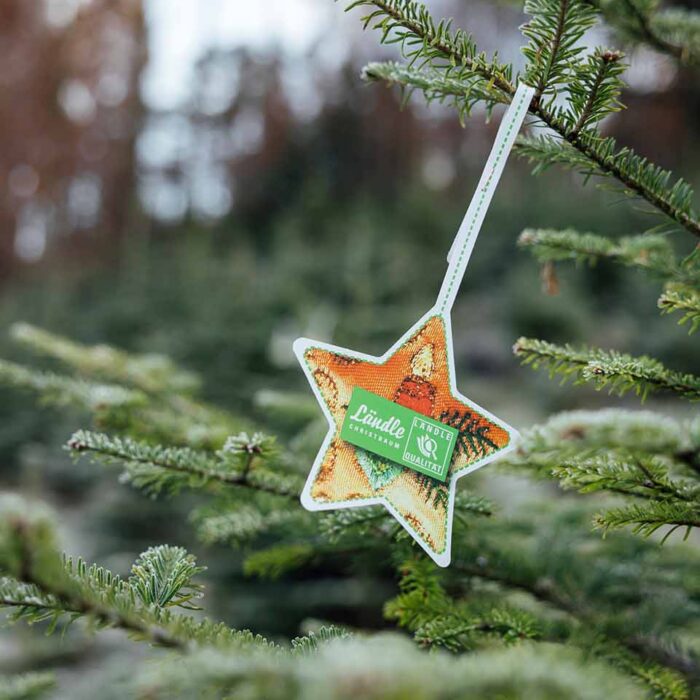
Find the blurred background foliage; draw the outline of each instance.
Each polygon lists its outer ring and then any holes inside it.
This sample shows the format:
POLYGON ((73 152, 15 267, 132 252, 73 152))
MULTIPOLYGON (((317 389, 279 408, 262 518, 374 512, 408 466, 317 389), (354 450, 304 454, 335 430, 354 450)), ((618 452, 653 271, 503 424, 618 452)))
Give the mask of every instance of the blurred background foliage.
MULTIPOLYGON (((0 177, 4 184, 0 201, 0 356, 20 360, 25 351, 10 342, 5 330, 23 320, 87 343, 107 343, 133 351, 164 353, 201 377, 204 397, 283 437, 293 435, 300 425, 268 410, 270 392, 293 392, 308 402, 307 387, 291 353, 291 340, 302 334, 379 354, 431 305, 445 269, 445 258, 496 130, 479 112, 462 127, 450 111, 412 99, 402 110, 397 92, 361 83, 360 65, 385 53, 329 0, 291 0, 257 4, 200 0, 4 0, 0 6, 0 177)), ((509 349, 519 335, 586 343, 657 357, 677 369, 691 371, 698 360, 684 329, 657 316, 658 287, 639 274, 602 264, 590 269, 566 269, 543 285, 536 261, 514 244, 524 227, 572 227, 617 238, 649 227, 649 216, 612 193, 583 187, 578 177, 555 170, 537 178, 513 158, 491 208, 454 313, 457 370, 463 392, 518 427, 526 427, 557 410, 636 403, 586 390, 570 391, 520 367, 509 349)), ((202 554, 204 546, 192 538, 187 498, 152 503, 85 464, 73 465, 59 447, 85 417, 35 407, 33 398, 4 388, 0 411, 0 484, 46 499, 59 509, 67 547, 120 571, 147 546, 166 541, 202 554)), ((243 578, 237 552, 213 545, 201 558, 209 564, 208 609, 238 627, 250 626, 262 634, 294 636, 304 619, 328 616, 366 627, 383 626, 381 607, 394 583, 355 564, 352 571, 325 570, 275 583, 243 578)), ((606 131, 696 185, 700 182, 700 84, 683 69, 645 48, 634 48, 624 101, 631 109, 607 121, 606 131)), ((85 671, 107 646, 125 656, 135 651, 111 635, 86 643, 76 631, 66 646, 19 628, 2 642, 3 670, 22 670, 50 662, 85 685, 85 671)), ((473 30, 483 46, 518 62, 520 10, 509 3, 442 0, 428 5, 473 30)), ((485 489, 508 505, 508 479, 484 475, 485 489)), ((656 397, 647 403, 676 415, 683 408, 656 397)), ((309 455, 318 444, 310 435, 309 455)), ((690 242, 679 236, 679 251, 690 242)))

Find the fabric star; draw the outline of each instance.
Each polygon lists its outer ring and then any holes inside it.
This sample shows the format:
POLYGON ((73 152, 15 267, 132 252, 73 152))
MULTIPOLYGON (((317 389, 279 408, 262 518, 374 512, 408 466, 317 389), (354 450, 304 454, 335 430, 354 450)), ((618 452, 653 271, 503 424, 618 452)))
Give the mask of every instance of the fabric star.
POLYGON ((454 363, 449 322, 444 316, 436 313, 425 316, 382 357, 373 357, 303 338, 296 341, 295 351, 328 420, 329 430, 317 457, 302 494, 302 502, 310 511, 381 504, 389 510, 420 545, 443 567, 449 563, 453 511, 457 479, 489 462, 511 446, 517 432, 459 394, 454 387, 454 363), (446 482, 440 481, 356 447, 340 438, 340 432, 354 387, 359 387, 458 429, 459 435, 446 482))

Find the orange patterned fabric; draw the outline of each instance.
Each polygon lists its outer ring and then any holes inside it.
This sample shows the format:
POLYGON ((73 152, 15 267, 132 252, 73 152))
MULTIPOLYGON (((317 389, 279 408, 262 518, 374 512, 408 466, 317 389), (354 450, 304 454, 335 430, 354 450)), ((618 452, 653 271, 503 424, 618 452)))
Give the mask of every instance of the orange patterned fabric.
POLYGON ((506 447, 511 439, 507 431, 452 394, 445 324, 442 316, 433 316, 383 363, 374 363, 317 347, 307 347, 303 357, 335 422, 335 433, 309 491, 313 501, 322 505, 378 497, 388 501, 403 518, 416 536, 433 552, 440 554, 447 548, 449 487, 452 475, 506 447), (357 386, 459 429, 459 436, 446 484, 362 450, 340 439, 339 435, 352 391, 357 386))

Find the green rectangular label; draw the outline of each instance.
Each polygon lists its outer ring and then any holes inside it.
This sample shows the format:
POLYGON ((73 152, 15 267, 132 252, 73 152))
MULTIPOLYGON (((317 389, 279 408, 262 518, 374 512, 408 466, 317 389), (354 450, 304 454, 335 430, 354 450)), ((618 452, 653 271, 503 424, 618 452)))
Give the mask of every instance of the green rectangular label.
POLYGON ((341 430, 340 437, 351 444, 442 481, 446 480, 458 433, 457 429, 433 419, 355 386, 341 430))

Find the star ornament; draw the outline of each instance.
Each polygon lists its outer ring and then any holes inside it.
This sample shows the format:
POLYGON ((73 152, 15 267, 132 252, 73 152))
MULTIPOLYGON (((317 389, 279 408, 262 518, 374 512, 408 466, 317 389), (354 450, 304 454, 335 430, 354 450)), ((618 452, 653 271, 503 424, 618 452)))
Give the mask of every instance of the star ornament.
POLYGON ((447 566, 450 562, 453 512, 458 479, 482 467, 514 448, 518 436, 517 431, 459 393, 456 384, 450 312, 487 208, 534 91, 521 83, 503 120, 483 174, 448 257, 449 265, 436 305, 411 328, 380 358, 304 338, 295 341, 294 350, 327 419, 329 428, 302 492, 301 503, 311 511, 379 505, 384 506, 439 566, 447 566), (340 436, 353 392, 357 387, 456 430, 454 448, 444 481, 352 444, 340 436))
POLYGON ((449 564, 453 512, 457 479, 483 466, 512 448, 516 431, 460 394, 456 389, 450 322, 440 314, 427 314, 381 357, 375 357, 303 338, 296 340, 294 348, 329 424, 329 429, 303 490, 301 500, 306 509, 316 510, 383 505, 438 564, 445 567, 449 564), (458 436, 446 482, 441 481, 358 448, 340 438, 340 433, 354 387, 359 387, 458 429, 458 436))

